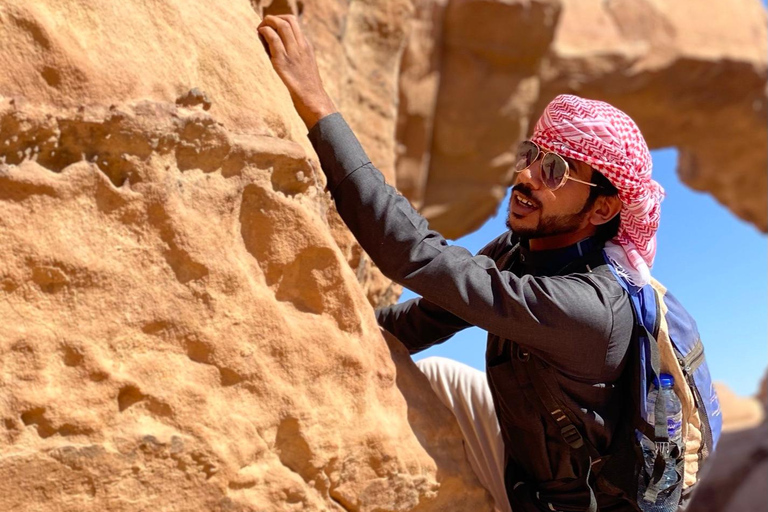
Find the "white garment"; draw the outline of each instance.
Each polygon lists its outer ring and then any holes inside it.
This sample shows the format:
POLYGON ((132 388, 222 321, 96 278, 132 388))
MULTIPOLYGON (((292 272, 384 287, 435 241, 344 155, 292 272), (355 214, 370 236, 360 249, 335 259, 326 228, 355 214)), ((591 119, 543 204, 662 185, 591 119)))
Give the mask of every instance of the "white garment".
POLYGON ((469 462, 481 483, 494 497, 497 512, 511 512, 504 482, 504 446, 490 391, 485 373, 457 361, 440 357, 429 357, 417 362, 417 367, 425 374, 433 389, 444 405, 452 411, 462 432, 465 450, 469 462))
POLYGON ((605 244, 604 251, 613 265, 619 275, 623 277, 633 285, 638 287, 642 287, 650 283, 651 279, 650 269, 646 263, 642 258, 636 257, 633 261, 629 260, 633 250, 637 252, 634 248, 634 244, 628 243, 623 246, 610 241, 605 244))

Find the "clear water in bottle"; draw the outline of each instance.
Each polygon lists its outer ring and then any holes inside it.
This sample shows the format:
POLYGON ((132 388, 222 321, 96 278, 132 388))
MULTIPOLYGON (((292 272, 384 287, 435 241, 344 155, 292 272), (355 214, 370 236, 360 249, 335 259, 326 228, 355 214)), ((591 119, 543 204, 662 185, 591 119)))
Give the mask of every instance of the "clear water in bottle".
MULTIPOLYGON (((674 391, 674 378, 667 374, 661 374, 659 380, 655 381, 648 398, 648 421, 650 425, 655 425, 655 402, 660 398, 664 401, 667 424, 667 430, 669 438, 669 444, 657 446, 648 439, 643 438, 641 445, 647 470, 651 473, 654 466, 657 452, 661 450, 663 455, 667 456, 674 445, 679 446, 682 450, 682 408, 681 403, 674 391)), ((669 497, 669 493, 664 491, 677 482, 679 478, 676 469, 674 460, 668 458, 664 473, 659 484, 659 494, 656 500, 650 502, 645 499, 646 489, 641 483, 638 496, 638 502, 643 510, 647 512, 666 511, 669 505, 666 501, 669 497)))

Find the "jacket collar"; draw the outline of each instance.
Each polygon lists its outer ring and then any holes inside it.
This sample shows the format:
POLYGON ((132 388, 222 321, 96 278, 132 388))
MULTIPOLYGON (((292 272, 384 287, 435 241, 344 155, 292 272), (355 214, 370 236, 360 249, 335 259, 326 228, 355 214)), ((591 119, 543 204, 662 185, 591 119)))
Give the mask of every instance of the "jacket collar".
POLYGON ((602 245, 593 237, 588 237, 572 245, 562 248, 550 250, 538 251, 531 251, 528 247, 528 239, 520 239, 519 252, 519 261, 525 273, 537 276, 551 276, 559 274, 566 268, 568 264, 581 258, 600 248, 602 245))

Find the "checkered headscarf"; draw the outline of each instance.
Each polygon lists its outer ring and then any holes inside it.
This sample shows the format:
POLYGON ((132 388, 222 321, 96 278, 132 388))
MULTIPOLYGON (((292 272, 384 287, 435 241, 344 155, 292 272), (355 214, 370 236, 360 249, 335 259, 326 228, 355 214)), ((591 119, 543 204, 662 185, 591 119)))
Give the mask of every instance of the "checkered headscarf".
POLYGON ((571 95, 560 95, 550 102, 535 127, 532 140, 542 148, 588 164, 601 173, 618 189, 622 207, 620 214, 620 226, 617 236, 606 245, 606 252, 620 270, 635 284, 641 286, 648 283, 656 251, 656 237, 660 216, 660 204, 664 196, 664 190, 659 184, 651 179, 652 163, 648 147, 638 127, 628 115, 605 102, 585 99, 571 95))

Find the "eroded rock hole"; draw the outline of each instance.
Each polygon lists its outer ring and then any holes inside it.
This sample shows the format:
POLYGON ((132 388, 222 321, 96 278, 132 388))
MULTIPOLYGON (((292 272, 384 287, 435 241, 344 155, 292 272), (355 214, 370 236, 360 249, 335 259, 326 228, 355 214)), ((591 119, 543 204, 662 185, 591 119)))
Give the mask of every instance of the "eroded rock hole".
POLYGON ((210 364, 212 350, 207 344, 197 340, 191 340, 187 342, 187 356, 194 362, 205 364, 210 364))
POLYGON ((263 11, 263 16, 271 15, 292 14, 299 14, 297 6, 295 1, 287 0, 273 0, 269 4, 264 6, 263 11))
POLYGON ((301 476, 307 482, 313 480, 318 473, 318 469, 312 466, 311 462, 313 455, 311 448, 306 440, 304 435, 301 431, 301 427, 298 418, 289 417, 281 421, 277 430, 275 442, 275 447, 279 458, 282 464, 301 476))
POLYGON ((42 438, 47 438, 52 436, 56 433, 56 429, 51 424, 49 420, 45 416, 46 408, 41 407, 22 413, 21 419, 25 426, 36 425, 38 434, 42 438))
POLYGON ((118 406, 121 413, 133 405, 145 399, 146 395, 142 394, 137 387, 129 385, 122 388, 118 395, 118 406))
POLYGON ((84 357, 79 349, 71 346, 66 345, 62 347, 63 357, 63 361, 66 366, 71 367, 76 367, 83 363, 84 357))
POLYGON ((160 401, 153 397, 143 394, 136 386, 130 385, 122 387, 118 395, 118 403, 119 411, 123 412, 129 408, 139 403, 143 403, 146 411, 156 416, 167 417, 173 416, 173 412, 170 406, 160 401))
MULTIPOLYGON (((139 137, 122 129, 119 115, 109 119, 104 122, 88 122, 76 119, 71 119, 31 121, 23 118, 15 112, 11 112, 0 118, 0 134, 4 134, 0 143, 0 162, 10 165, 18 165, 27 160, 33 160, 43 167, 54 172, 60 172, 68 166, 78 162, 85 161, 93 164, 108 177, 114 186, 121 187, 134 173, 134 164, 126 155, 135 155, 143 159, 147 158, 151 153, 152 149, 150 142, 143 137, 139 137)), ((49 85, 54 84, 59 80, 56 69, 43 70, 44 76, 49 85)))
POLYGON ((48 85, 55 88, 59 87, 61 83, 61 76, 59 71, 49 66, 45 66, 41 71, 41 75, 48 85))
POLYGON ((54 294, 60 291, 69 284, 70 280, 66 273, 60 268, 53 266, 42 265, 32 268, 32 281, 37 284, 41 291, 50 294, 54 294))
POLYGON ((200 279, 208 275, 209 271, 206 266, 194 260, 192 256, 181 243, 183 239, 167 210, 167 205, 163 203, 154 203, 147 209, 147 215, 150 221, 158 231, 161 239, 166 243, 168 248, 163 254, 168 264, 174 273, 178 281, 183 284, 200 279))
POLYGON ((308 166, 305 168, 298 168, 294 166, 276 166, 271 173, 271 181, 273 189, 289 196, 305 193, 313 182, 311 175, 311 170, 308 166))
POLYGON ((221 385, 226 387, 235 385, 243 381, 243 378, 236 372, 230 369, 226 368, 219 368, 220 375, 221 379, 221 385))

